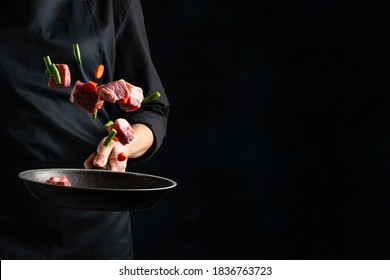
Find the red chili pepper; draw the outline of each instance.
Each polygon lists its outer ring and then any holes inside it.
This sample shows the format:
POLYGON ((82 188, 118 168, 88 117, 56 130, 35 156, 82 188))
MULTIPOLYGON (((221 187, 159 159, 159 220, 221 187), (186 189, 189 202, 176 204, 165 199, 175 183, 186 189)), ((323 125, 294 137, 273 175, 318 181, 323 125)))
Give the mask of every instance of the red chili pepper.
POLYGON ((126 104, 128 102, 129 98, 123 98, 118 101, 120 104, 126 104))
POLYGON ((122 152, 118 154, 117 159, 119 161, 124 161, 128 159, 128 156, 123 152, 122 152))
POLYGON ((104 70, 104 65, 99 64, 101 65, 96 66, 94 74, 95 78, 100 79, 102 77, 104 70))
POLYGON ((86 91, 91 92, 97 92, 97 83, 93 82, 94 81, 90 81, 84 85, 86 91))

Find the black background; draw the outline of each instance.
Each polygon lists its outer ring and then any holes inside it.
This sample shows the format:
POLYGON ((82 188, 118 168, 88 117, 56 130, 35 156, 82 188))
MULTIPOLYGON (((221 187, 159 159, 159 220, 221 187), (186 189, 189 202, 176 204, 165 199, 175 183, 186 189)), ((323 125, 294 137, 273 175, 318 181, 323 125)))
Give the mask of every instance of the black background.
POLYGON ((163 146, 152 159, 133 169, 175 179, 179 185, 161 205, 154 209, 132 213, 136 259, 389 259, 390 252, 389 239, 390 125, 390 86, 390 5, 383 1, 295 1, 279 0, 233 1, 143 0, 143 5, 151 52, 172 106, 167 135, 163 146))

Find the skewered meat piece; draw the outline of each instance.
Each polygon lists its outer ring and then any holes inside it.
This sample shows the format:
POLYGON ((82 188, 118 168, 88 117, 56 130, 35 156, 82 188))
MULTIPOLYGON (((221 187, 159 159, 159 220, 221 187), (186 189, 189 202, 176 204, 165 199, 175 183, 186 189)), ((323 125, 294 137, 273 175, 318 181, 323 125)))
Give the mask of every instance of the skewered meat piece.
POLYGON ((92 82, 84 83, 78 80, 71 91, 71 95, 69 99, 70 102, 92 114, 96 113, 96 110, 101 108, 104 102, 97 93, 96 85, 92 82))
POLYGON ((97 94, 104 100, 111 103, 115 103, 117 100, 120 108, 127 112, 136 110, 140 107, 143 100, 143 92, 141 88, 133 85, 129 83, 122 79, 120 80, 111 82, 101 85, 97 87, 97 94))
POLYGON ((49 76, 48 85, 51 88, 60 88, 69 87, 71 83, 71 76, 69 68, 66 64, 55 64, 53 65, 58 69, 61 80, 61 83, 57 84, 56 84, 54 76, 52 75, 49 76))
POLYGON ((122 144, 125 145, 129 143, 134 139, 134 135, 135 133, 131 126, 126 119, 120 118, 119 118, 115 120, 115 122, 105 128, 110 133, 112 129, 114 129, 118 132, 115 134, 115 138, 122 144))

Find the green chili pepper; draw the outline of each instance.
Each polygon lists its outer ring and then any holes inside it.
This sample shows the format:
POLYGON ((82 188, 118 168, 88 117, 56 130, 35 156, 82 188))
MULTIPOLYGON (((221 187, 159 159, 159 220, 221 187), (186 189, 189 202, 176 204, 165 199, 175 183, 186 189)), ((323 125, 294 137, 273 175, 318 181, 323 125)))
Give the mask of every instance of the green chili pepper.
POLYGON ((45 75, 48 76, 53 75, 55 80, 56 85, 57 84, 61 84, 61 79, 60 74, 58 70, 54 64, 51 61, 49 56, 45 56, 44 59, 44 60, 46 67, 45 75))
POLYGON ((113 128, 105 140, 103 144, 104 147, 107 147, 109 145, 116 134, 118 132, 114 129, 113 128))
POLYGON ((98 111, 100 109, 95 109, 95 110, 91 117, 92 117, 92 120, 96 120, 98 111))
POLYGON ((105 130, 106 129, 113 124, 113 121, 109 120, 104 126, 105 130))
POLYGON ((160 97, 161 96, 159 92, 155 92, 155 93, 149 96, 144 98, 143 101, 143 103, 146 103, 156 99, 160 97))
POLYGON ((61 79, 60 74, 58 70, 54 64, 50 64, 52 65, 49 65, 49 70, 52 76, 53 74, 55 81, 56 84, 61 84, 61 79))
POLYGON ((76 43, 77 44, 73 44, 73 48, 74 56, 76 60, 78 63, 79 64, 81 65, 81 57, 79 45, 76 43))
POLYGON ((47 69, 49 72, 50 75, 51 73, 50 72, 49 65, 52 65, 52 63, 49 56, 45 56, 44 59, 45 64, 47 69))

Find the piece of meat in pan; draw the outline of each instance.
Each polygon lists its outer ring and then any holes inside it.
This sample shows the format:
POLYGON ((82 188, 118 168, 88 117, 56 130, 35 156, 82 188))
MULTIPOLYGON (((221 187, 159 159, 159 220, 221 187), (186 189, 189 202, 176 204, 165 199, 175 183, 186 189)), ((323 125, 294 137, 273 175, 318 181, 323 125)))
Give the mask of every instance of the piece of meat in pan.
POLYGON ((71 186, 71 184, 67 177, 64 175, 61 175, 57 176, 53 176, 46 180, 46 183, 57 185, 64 186, 71 186))

